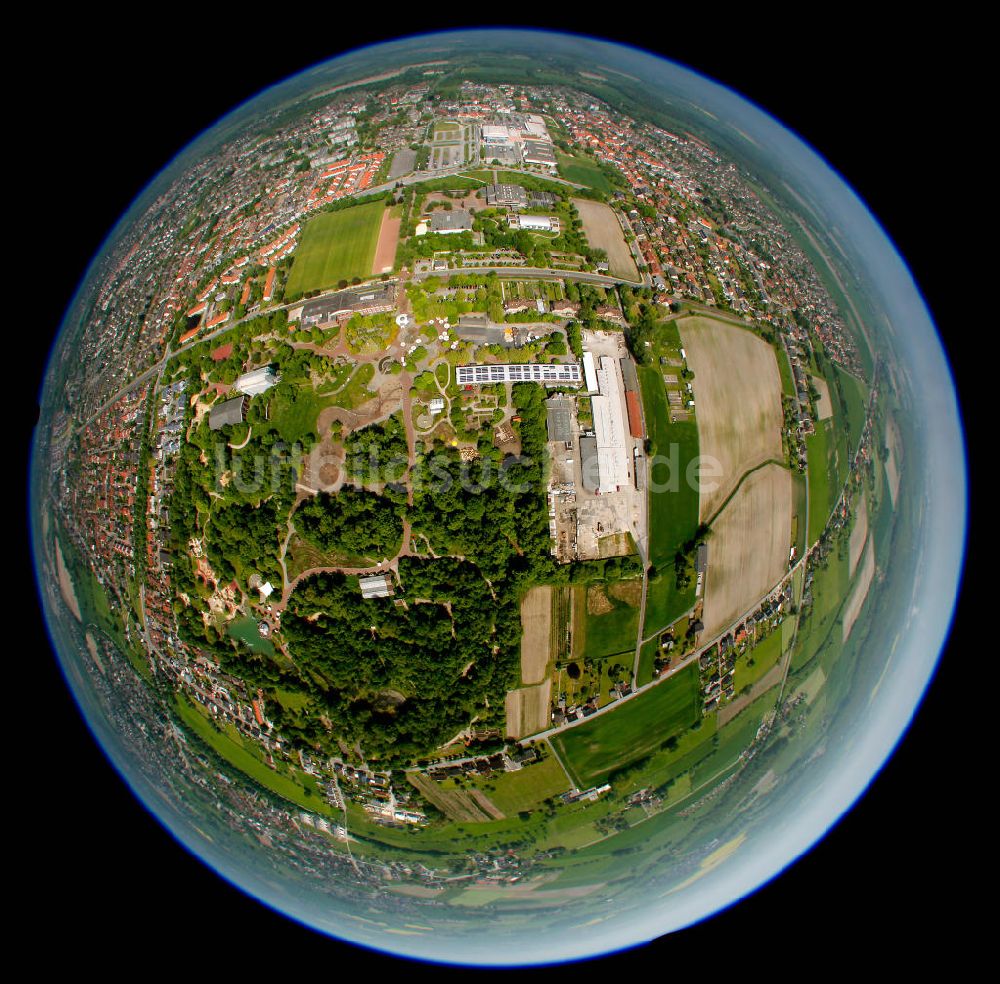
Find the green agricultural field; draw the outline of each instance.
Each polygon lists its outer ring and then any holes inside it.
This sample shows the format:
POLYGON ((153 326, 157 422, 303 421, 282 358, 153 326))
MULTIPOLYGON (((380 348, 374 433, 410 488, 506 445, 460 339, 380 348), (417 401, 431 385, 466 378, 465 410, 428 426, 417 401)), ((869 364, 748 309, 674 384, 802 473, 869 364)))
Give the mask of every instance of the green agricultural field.
POLYGON ((817 425, 816 432, 806 438, 808 475, 808 499, 809 517, 808 544, 814 544, 825 528, 833 504, 831 500, 834 486, 831 481, 829 444, 830 430, 829 420, 817 425))
POLYGON ((678 550, 695 535, 698 526, 699 490, 686 480, 688 464, 699 454, 697 422, 693 420, 670 423, 666 391, 657 368, 642 366, 638 370, 647 429, 653 454, 660 458, 651 469, 651 488, 649 497, 650 551, 649 561, 659 574, 649 583, 644 637, 667 626, 694 604, 694 583, 683 591, 678 591, 674 574, 674 559, 678 550))
MULTIPOLYGON (((850 446, 853 449, 857 447, 863 430, 866 414, 867 389, 863 383, 855 377, 838 366, 835 370, 839 387, 846 403, 846 414, 838 404, 839 400, 834 406, 835 412, 842 424, 846 424, 846 429, 849 436, 850 446)), ((835 396, 836 390, 830 395, 835 396)))
POLYGON ((557 151, 556 155, 559 175, 566 180, 589 187, 604 194, 610 194, 615 189, 596 161, 583 154, 570 156, 557 151))
POLYGON ((310 220, 303 231, 301 243, 296 252, 286 288, 286 296, 290 297, 316 290, 322 290, 337 286, 339 282, 355 278, 368 279, 372 274, 372 268, 385 204, 380 200, 337 211, 320 214, 310 220))
POLYGON ((614 771, 653 753, 670 738, 678 736, 701 718, 698 667, 691 665, 641 695, 587 723, 567 730, 551 740, 560 756, 583 787, 602 781, 614 771))
POLYGON ((850 586, 848 558, 835 549, 831 551, 825 566, 817 569, 812 587, 813 607, 801 616, 792 666, 796 670, 805 665, 817 655, 832 646, 838 649, 842 643, 839 615, 850 586))

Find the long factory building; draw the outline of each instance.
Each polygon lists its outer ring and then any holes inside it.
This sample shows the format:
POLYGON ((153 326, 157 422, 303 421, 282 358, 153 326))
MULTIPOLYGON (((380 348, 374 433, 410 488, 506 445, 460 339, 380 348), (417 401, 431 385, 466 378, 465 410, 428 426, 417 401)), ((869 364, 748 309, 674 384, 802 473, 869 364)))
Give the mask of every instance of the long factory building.
POLYGON ((584 352, 584 368, 589 390, 595 394, 591 396, 594 436, 580 439, 582 476, 585 487, 601 494, 612 493, 632 484, 621 371, 618 359, 603 356, 599 368, 595 366, 592 353, 584 352))

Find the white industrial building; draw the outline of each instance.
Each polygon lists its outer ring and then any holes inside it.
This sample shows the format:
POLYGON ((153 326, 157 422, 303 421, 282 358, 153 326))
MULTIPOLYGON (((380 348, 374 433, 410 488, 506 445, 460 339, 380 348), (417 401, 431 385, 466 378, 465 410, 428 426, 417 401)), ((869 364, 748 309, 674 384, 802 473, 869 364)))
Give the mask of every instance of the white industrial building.
POLYGON ((249 396, 254 396, 265 392, 279 382, 280 377, 273 367, 269 365, 239 376, 235 382, 233 387, 235 391, 249 396))
POLYGON ((631 484, 629 466, 628 433, 624 411, 623 390, 618 360, 606 356, 601 358, 601 363, 597 375, 600 393, 591 398, 592 411, 596 444, 596 456, 598 471, 597 489, 602 495, 614 492, 631 484))

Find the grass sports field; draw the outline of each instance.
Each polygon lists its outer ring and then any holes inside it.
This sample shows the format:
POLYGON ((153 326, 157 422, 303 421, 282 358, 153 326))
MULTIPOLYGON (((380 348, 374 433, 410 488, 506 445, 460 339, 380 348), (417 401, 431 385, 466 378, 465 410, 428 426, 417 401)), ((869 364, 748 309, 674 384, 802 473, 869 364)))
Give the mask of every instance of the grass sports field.
POLYGON ((691 665, 622 706, 587 723, 568 730, 551 740, 559 755, 583 788, 605 779, 614 771, 654 752, 666 741, 691 727, 700 718, 700 698, 697 666, 691 665))
POLYGON ((289 296, 337 286, 340 281, 370 278, 385 205, 379 200, 337 211, 320 214, 309 221, 303 232, 301 244, 296 251, 285 294, 289 296))

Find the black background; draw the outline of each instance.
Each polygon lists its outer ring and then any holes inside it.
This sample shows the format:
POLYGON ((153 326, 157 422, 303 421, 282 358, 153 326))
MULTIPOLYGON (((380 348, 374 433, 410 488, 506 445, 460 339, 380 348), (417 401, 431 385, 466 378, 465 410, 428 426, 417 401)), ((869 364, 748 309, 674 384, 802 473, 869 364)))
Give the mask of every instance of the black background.
MULTIPOLYGON (((45 358, 59 320, 90 260, 121 213, 180 148, 245 98, 311 64, 356 46, 412 32, 469 25, 430 16, 416 25, 374 12, 375 27, 340 23, 349 14, 319 6, 307 16, 314 26, 302 32, 287 21, 295 12, 280 5, 259 16, 228 8, 226 15, 166 7, 159 22, 113 23, 90 16, 64 20, 18 88, 11 132, 18 174, 6 189, 24 215, 7 231, 17 250, 6 288, 34 299, 6 329, 17 332, 24 368, 25 446, 45 358)), ((28 639, 7 657, 31 662, 31 741, 8 744, 8 769, 28 770, 17 810, 27 844, 36 845, 26 917, 48 927, 59 924, 59 949, 116 960, 176 953, 186 969, 214 966, 224 973, 324 974, 410 972, 413 966, 329 940, 278 916, 231 888, 172 841, 112 772, 83 724, 50 654, 36 600, 27 598, 28 639)), ((743 93, 800 134, 832 164, 867 202, 907 260, 930 305, 952 360, 968 419, 973 418, 970 338, 950 317, 948 302, 972 271, 955 266, 940 237, 941 222, 953 216, 957 235, 972 235, 953 196, 965 175, 951 114, 959 95, 949 56, 956 46, 939 24, 900 44, 874 24, 828 24, 821 29, 709 18, 690 25, 664 11, 616 29, 594 20, 531 25, 573 29, 643 46, 673 58, 743 93)), ((572 973, 675 972, 692 964, 728 974, 744 961, 767 973, 818 969, 803 962, 822 954, 824 968, 849 971, 864 951, 948 953, 964 934, 965 898, 959 875, 973 852, 963 839, 980 827, 956 771, 962 767, 955 713, 970 698, 959 679, 971 599, 966 592, 937 676, 909 733, 870 791, 816 848, 749 899, 706 922, 637 950, 592 962, 572 973)))

